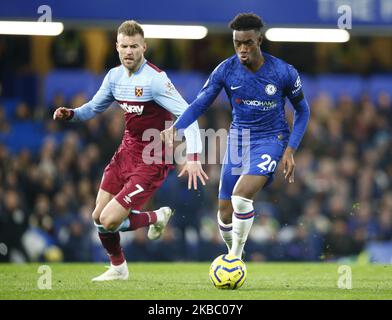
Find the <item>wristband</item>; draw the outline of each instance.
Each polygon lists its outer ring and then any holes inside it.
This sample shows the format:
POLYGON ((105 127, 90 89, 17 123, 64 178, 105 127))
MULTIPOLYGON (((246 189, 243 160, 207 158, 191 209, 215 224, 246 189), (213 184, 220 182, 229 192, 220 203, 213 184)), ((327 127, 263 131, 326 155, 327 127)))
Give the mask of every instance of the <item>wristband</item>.
POLYGON ((191 154, 187 154, 187 161, 200 161, 200 155, 197 153, 189 153, 191 154))
POLYGON ((69 108, 70 114, 65 120, 67 120, 67 121, 72 119, 74 116, 74 110, 70 109, 69 108))

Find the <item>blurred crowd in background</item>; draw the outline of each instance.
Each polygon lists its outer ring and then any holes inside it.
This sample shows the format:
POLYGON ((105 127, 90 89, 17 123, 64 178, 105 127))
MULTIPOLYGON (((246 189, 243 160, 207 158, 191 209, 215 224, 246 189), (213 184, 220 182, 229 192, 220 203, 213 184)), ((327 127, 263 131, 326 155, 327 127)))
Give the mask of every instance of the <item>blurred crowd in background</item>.
MULTIPOLYGON (((329 261, 343 258, 372 260, 368 253, 372 246, 392 243, 392 100, 390 94, 383 92, 376 97, 370 97, 365 91, 359 96, 342 95, 335 97, 324 91, 315 91, 309 96, 311 119, 305 136, 295 157, 296 165, 295 184, 288 184, 283 178, 282 168, 278 166, 274 183, 258 195, 254 202, 256 214, 246 247, 246 261, 329 261)), ((0 134, 0 261, 108 261, 100 242, 91 217, 104 167, 108 163, 122 139, 124 125, 123 110, 114 106, 94 119, 83 123, 56 122, 52 120, 53 111, 60 106, 78 107, 88 100, 88 95, 83 91, 69 98, 59 90, 49 103, 42 103, 40 82, 31 80, 38 77, 22 67, 29 59, 24 40, 0 40, 1 65, 0 134), (22 142, 5 138, 14 128, 23 128, 24 134, 34 136, 39 130, 44 137, 39 144, 24 147, 22 142), (15 90, 20 82, 31 83, 26 90, 15 90), (11 109, 3 103, 11 98, 14 103, 11 109), (5 45, 7 41, 14 44, 15 49, 5 45), (15 144, 22 145, 15 151, 15 144)), ((193 191, 187 190, 187 179, 176 177, 180 167, 173 170, 164 184, 145 208, 154 209, 167 205, 175 208, 176 212, 161 240, 152 242, 146 238, 147 228, 120 234, 128 261, 210 261, 227 249, 219 235, 216 219, 220 164, 205 164, 204 168, 210 178, 206 187, 193 191)), ((390 61, 365 58, 378 50, 362 52, 361 45, 377 42, 377 39, 354 39, 349 47, 330 49, 331 54, 326 55, 324 64, 316 59, 298 59, 299 55, 308 52, 310 57, 317 55, 318 47, 291 48, 289 55, 282 45, 265 44, 265 50, 294 64, 301 73, 315 74, 325 71, 350 71, 364 74, 392 70, 390 61)), ((220 61, 233 53, 230 37, 223 36, 191 42, 192 57, 187 59, 190 65, 184 65, 179 57, 180 46, 174 41, 162 41, 160 46, 150 48, 146 57, 163 69, 192 70, 205 73, 205 79, 220 61), (208 55, 195 53, 208 49, 208 55)), ((58 38, 52 47, 53 66, 58 69, 84 67, 86 59, 82 42, 74 32, 58 38)), ((227 129, 231 120, 230 107, 219 98, 199 121, 200 128, 227 129)), ((117 53, 112 49, 105 59, 104 70, 118 64, 117 53)), ((220 154, 219 143, 217 149, 205 145, 205 152, 220 154)), ((287 103, 287 121, 292 122, 292 108, 287 103)), ((390 244, 384 251, 392 252, 390 244)))

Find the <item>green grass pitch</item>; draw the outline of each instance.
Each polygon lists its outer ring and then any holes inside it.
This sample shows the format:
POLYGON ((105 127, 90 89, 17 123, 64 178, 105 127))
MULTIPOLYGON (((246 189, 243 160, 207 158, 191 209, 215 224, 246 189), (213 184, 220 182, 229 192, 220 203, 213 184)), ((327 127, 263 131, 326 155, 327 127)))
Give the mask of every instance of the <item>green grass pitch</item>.
POLYGON ((208 279, 209 263, 129 263, 130 279, 126 281, 121 281, 101 283, 91 283, 91 278, 105 271, 104 264, 49 264, 51 271, 51 289, 39 289, 38 285, 40 277, 49 273, 38 273, 40 264, 0 264, 0 299, 94 299, 177 300, 181 299, 192 300, 222 300, 309 299, 392 299, 392 265, 363 265, 351 264, 352 289, 338 289, 338 282, 339 276, 337 263, 253 263, 247 263, 248 276, 242 288, 232 291, 215 289, 208 279))

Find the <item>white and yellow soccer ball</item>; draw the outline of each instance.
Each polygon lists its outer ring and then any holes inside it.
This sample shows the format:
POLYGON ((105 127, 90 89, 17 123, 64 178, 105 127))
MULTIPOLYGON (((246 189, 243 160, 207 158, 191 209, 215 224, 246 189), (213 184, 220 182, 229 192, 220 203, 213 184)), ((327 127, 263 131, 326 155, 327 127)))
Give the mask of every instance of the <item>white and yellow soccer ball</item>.
POLYGON ((240 259, 233 255, 228 254, 224 254, 217 257, 212 263, 210 267, 209 274, 210 281, 213 283, 216 288, 221 289, 237 289, 241 287, 246 280, 247 272, 246 266, 244 262, 240 259))

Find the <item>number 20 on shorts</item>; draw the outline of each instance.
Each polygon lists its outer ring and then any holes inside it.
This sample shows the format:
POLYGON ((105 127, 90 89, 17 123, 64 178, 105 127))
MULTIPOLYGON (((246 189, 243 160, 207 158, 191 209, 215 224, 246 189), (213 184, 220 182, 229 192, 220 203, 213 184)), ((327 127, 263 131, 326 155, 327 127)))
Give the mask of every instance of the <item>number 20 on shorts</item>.
POLYGON ((264 161, 257 165, 262 171, 273 172, 274 172, 275 169, 277 165, 277 163, 274 159, 273 161, 271 157, 269 154, 263 154, 262 156, 261 154, 261 159, 264 161))

